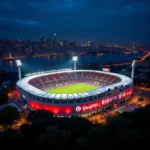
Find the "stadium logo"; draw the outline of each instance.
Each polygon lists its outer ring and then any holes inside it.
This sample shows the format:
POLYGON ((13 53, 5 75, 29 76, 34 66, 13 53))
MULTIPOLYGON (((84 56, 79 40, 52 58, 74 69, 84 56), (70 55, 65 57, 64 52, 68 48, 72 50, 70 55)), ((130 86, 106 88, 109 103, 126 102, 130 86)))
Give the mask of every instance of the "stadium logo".
POLYGON ((122 97, 122 93, 119 94, 119 99, 123 98, 122 97))
POLYGON ((77 112, 80 112, 82 108, 80 107, 82 106, 77 106, 76 109, 77 112))
POLYGON ((98 103, 93 103, 95 104, 92 104, 88 106, 83 106, 83 111, 92 110, 90 109, 97 108, 98 107, 98 103))

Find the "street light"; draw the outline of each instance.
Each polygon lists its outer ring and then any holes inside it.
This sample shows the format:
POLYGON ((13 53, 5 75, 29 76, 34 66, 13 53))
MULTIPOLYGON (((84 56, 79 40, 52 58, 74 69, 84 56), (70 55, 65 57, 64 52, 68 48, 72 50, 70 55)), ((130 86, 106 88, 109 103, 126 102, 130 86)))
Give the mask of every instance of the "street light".
POLYGON ((136 62, 136 61, 135 59, 132 63, 132 64, 131 68, 132 66, 131 77, 133 81, 134 79, 134 73, 136 62))
POLYGON ((22 64, 21 61, 22 60, 16 60, 16 64, 18 68, 18 73, 19 81, 21 78, 21 68, 20 68, 22 64))
POLYGON ((74 70, 76 70, 76 63, 78 59, 78 57, 77 56, 73 56, 72 60, 74 61, 74 70))

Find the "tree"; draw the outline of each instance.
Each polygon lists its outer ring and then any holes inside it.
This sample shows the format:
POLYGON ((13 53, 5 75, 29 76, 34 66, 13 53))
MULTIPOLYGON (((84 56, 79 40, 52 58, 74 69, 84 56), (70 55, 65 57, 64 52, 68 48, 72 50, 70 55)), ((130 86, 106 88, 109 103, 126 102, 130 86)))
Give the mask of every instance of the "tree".
POLYGON ((139 127, 145 125, 149 125, 150 123, 149 114, 150 116, 149 107, 150 106, 148 106, 144 108, 140 107, 142 108, 138 108, 131 112, 125 112, 120 115, 121 116, 122 116, 130 120, 135 127, 139 127))
POLYGON ((41 149, 43 149, 49 147, 52 149, 62 150, 71 149, 67 147, 69 147, 70 136, 70 132, 68 131, 61 131, 61 130, 56 127, 58 126, 49 126, 46 128, 46 132, 41 133, 39 139, 38 137, 38 142, 41 149))
POLYGON ((31 125, 30 124, 26 124, 26 123, 20 126, 20 131, 21 135, 25 138, 28 137, 26 138, 30 138, 32 133, 31 132, 31 125))
POLYGON ((84 118, 76 117, 71 117, 69 121, 68 122, 67 124, 66 122, 66 129, 70 131, 72 134, 72 138, 75 139, 79 137, 83 137, 86 136, 89 130, 92 126, 93 124, 88 120, 84 118))
POLYGON ((28 121, 32 122, 36 120, 43 119, 50 119, 54 116, 53 115, 50 111, 44 110, 37 110, 35 111, 31 111, 28 116, 27 119, 28 121))
POLYGON ((88 139, 82 137, 77 139, 75 144, 76 148, 76 150, 86 150, 90 149, 90 143, 88 139))
POLYGON ((0 93, 0 105, 2 105, 6 103, 7 103, 8 99, 8 95, 3 93, 0 93))
POLYGON ((128 119, 124 117, 118 116, 116 117, 114 117, 108 121, 107 125, 108 133, 110 136, 110 138, 112 134, 113 135, 126 130, 131 129, 132 129, 133 126, 131 121, 128 119))
POLYGON ((13 91, 16 90, 16 82, 13 81, 12 80, 8 86, 8 89, 13 91))
POLYGON ((23 149, 28 149, 29 146, 31 148, 29 149, 34 149, 34 144, 32 143, 36 143, 36 140, 34 136, 33 132, 31 128, 31 125, 29 124, 23 124, 22 126, 21 124, 20 131, 21 138, 24 144, 22 146, 25 148, 23 149))
POLYGON ((2 105, 8 102, 8 90, 9 92, 8 88, 3 87, 0 92, 0 105, 2 105))
POLYGON ((122 149, 120 150, 135 149, 147 149, 147 147, 150 147, 149 138, 148 139, 150 132, 150 128, 145 126, 143 126, 143 127, 131 129, 132 130, 128 130, 124 132, 122 132, 116 136, 112 139, 112 146, 110 147, 114 147, 115 150, 119 150, 122 149))
POLYGON ((113 115, 117 116, 121 114, 120 113, 119 111, 115 111, 115 114, 113 115))
POLYGON ((105 125, 98 124, 100 125, 97 125, 91 128, 90 129, 87 135, 88 139, 89 139, 92 145, 92 149, 97 149, 97 148, 100 144, 101 148, 102 149, 106 148, 107 143, 106 145, 106 139, 107 131, 105 125))
POLYGON ((9 127, 7 126, 11 127, 11 125, 15 124, 18 119, 19 121, 20 116, 19 112, 16 107, 12 106, 5 106, 5 107, 1 109, 0 114, 0 125, 2 125, 4 127, 9 127))
POLYGON ((8 129, 4 131, 0 139, 0 141, 1 147, 5 147, 5 149, 10 149, 10 147, 13 147, 13 149, 18 149, 22 146, 23 142, 21 141, 20 136, 17 130, 12 129, 8 129))

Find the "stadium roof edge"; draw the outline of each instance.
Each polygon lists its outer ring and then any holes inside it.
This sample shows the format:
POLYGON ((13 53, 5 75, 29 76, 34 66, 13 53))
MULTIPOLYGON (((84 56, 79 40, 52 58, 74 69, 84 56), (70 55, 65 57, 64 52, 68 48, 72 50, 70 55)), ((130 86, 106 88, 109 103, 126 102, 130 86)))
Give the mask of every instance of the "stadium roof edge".
POLYGON ((93 70, 63 70, 65 71, 49 72, 43 73, 25 77, 26 78, 23 78, 17 82, 17 86, 29 93, 40 97, 54 99, 58 99, 60 96, 60 99, 64 100, 67 99, 75 99, 80 97, 81 98, 92 96, 103 93, 107 91, 109 90, 107 89, 114 89, 116 86, 119 87, 122 85, 124 86, 132 83, 132 79, 124 75, 114 73, 110 72, 106 72, 93 70), (109 85, 92 91, 80 93, 68 94, 61 94, 61 96, 58 94, 56 94, 48 93, 37 88, 29 84, 29 82, 30 80, 38 77, 47 75, 52 74, 62 73, 66 73, 68 72, 91 72, 107 74, 113 75, 118 77, 122 80, 121 81, 115 84, 109 85))

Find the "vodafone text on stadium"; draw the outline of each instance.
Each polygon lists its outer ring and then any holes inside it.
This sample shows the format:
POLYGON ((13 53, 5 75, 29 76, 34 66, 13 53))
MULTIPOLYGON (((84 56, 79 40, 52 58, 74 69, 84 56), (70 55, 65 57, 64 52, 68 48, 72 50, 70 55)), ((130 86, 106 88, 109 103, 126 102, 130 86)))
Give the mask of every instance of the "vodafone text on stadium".
POLYGON ((114 106, 114 104, 126 101, 132 96, 133 88, 133 84, 132 79, 126 76, 114 73, 105 72, 101 71, 85 70, 67 70, 69 71, 64 71, 45 73, 29 76, 22 79, 17 82, 17 89, 20 96, 21 100, 23 100, 31 110, 42 109, 48 110, 58 116, 70 116, 74 115, 75 116, 88 117, 92 115, 100 112, 104 110, 109 107, 114 106), (77 83, 82 83, 94 86, 97 88, 89 91, 74 93, 58 93, 52 92, 51 94, 51 89, 53 90, 58 88, 63 87, 70 85, 79 84, 77 83), (46 91, 50 89, 49 93, 46 91))

